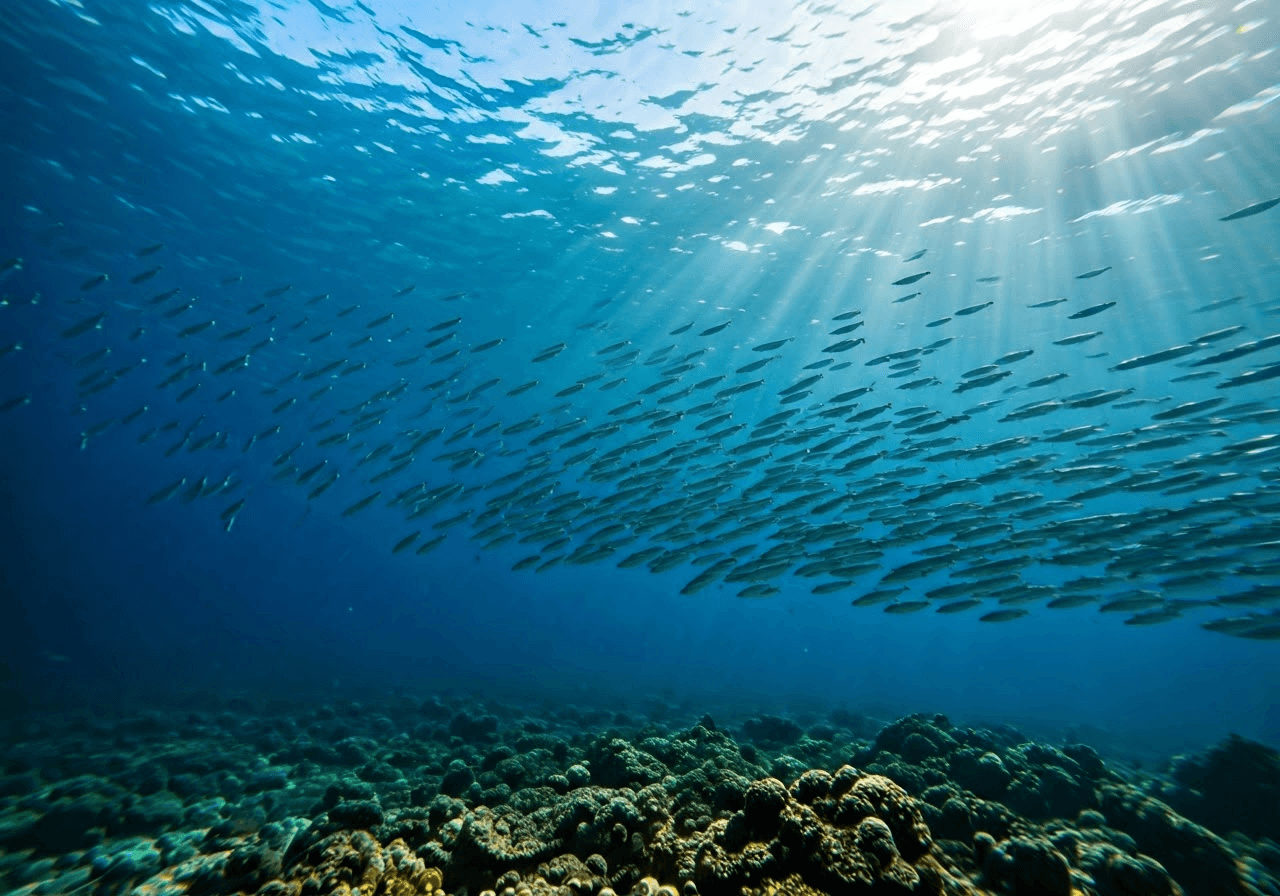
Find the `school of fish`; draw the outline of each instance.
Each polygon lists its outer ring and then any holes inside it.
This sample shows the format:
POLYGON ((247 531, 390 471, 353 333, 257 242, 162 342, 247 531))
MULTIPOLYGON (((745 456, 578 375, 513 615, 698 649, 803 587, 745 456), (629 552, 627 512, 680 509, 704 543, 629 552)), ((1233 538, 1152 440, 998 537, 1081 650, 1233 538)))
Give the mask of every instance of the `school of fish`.
MULTIPOLYGON (((344 298, 228 274, 216 283, 170 283, 164 243, 150 243, 120 262, 125 278, 97 272, 68 285, 69 300, 53 304, 58 334, 85 420, 80 446, 87 449, 112 430, 126 430, 141 451, 190 456, 191 471, 139 497, 146 504, 201 501, 229 532, 265 488, 288 490, 342 518, 383 511, 404 520, 388 551, 407 557, 429 554, 449 539, 468 537, 484 550, 510 552, 513 569, 533 575, 560 565, 608 564, 654 574, 679 571, 685 596, 719 587, 746 599, 778 595, 788 581, 889 613, 972 613, 986 623, 1010 622, 1030 613, 1089 607, 1135 626, 1162 624, 1210 608, 1210 631, 1256 640, 1280 640, 1280 409, 1274 397, 1280 372, 1280 333, 1249 333, 1244 324, 1208 329, 1185 342, 1125 358, 1094 350, 1126 300, 1098 292, 1112 266, 1102 265, 1058 286, 1069 297, 1018 302, 1014 313, 1081 323, 1082 330, 1039 343, 1012 344, 972 370, 947 365, 949 344, 1005 310, 997 300, 975 300, 923 324, 936 338, 886 353, 858 334, 876 312, 928 294, 927 249, 903 253, 881 285, 824 322, 823 335, 757 331, 728 311, 675 321, 660 331, 631 327, 624 315, 588 319, 554 343, 514 356, 510 334, 469 329, 467 293, 438 294, 411 284, 344 298), (1129 372, 1158 365, 1185 399, 1144 392, 1129 372), (1071 376, 1090 364, 1106 368, 1110 388, 1071 389, 1071 376), (1056 372, 1021 376, 1020 361, 1053 352, 1056 372), (152 396, 141 404, 112 403, 122 381, 152 396), (1140 417, 1140 425, 1113 428, 1104 415, 1117 410, 1140 417)), ((38 394, 0 395, 3 413, 36 412, 38 394)), ((1280 201, 1266 200, 1220 218, 1227 223, 1263 213, 1280 201)), ((7 287, 20 282, 21 258, 2 263, 7 287)), ((0 358, 22 351, 23 339, 7 330, 0 358)), ((1210 301, 1191 313, 1217 311, 1242 300, 1237 296, 1210 301)), ((974 294, 997 280, 981 277, 974 294)))

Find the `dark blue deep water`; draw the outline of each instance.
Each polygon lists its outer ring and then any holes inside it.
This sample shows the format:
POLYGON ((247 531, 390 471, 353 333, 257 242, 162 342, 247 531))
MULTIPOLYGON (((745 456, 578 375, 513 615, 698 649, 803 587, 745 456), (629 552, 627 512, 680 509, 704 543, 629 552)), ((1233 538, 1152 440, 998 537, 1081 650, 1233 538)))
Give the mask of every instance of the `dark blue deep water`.
POLYGON ((1275 2, 1161 2, 620 5, 179 2, 35 1, 10 5, 0 27, 0 347, 4 708, 16 718, 67 707, 166 704, 203 692, 324 700, 447 692, 637 708, 659 700, 693 713, 935 712, 1153 755, 1202 747, 1230 733, 1280 745, 1280 209, 1249 209, 1280 196, 1280 73, 1275 2))

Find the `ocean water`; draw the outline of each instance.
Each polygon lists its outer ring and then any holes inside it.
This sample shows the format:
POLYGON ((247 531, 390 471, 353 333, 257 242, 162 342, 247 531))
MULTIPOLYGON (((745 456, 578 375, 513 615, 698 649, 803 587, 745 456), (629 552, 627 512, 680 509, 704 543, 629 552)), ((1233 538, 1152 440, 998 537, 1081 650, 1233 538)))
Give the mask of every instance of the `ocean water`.
POLYGON ((10 721, 240 699, 298 704, 451 698, 717 718, 946 715, 956 724, 1004 726, 1150 763, 1237 735, 1280 746, 1280 207, 1280 120, 1275 2, 988 2, 609 4, 301 2, 34 0, 10 8, 1 26, 0 443, 4 526, 3 706, 10 721))

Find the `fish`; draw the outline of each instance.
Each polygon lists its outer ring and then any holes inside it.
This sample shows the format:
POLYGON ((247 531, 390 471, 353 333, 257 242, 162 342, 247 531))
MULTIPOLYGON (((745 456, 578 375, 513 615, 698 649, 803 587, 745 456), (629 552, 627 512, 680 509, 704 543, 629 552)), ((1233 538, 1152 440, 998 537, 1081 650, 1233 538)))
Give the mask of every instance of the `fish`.
POLYGON ((1222 309, 1238 303, 1244 298, 1243 295, 1236 295, 1227 298, 1216 300, 1193 309, 1192 313, 1204 313, 1222 309))
POLYGON ((1101 331, 1092 331, 1074 334, 1057 340, 1053 340, 1053 344, 1063 346, 1067 346, 1079 344, 1093 339, 1103 334, 1101 331))
POLYGON ((153 505, 161 503, 170 499, 187 483, 186 477, 182 477, 177 480, 163 487, 150 495, 145 502, 149 505, 153 505))
POLYGON ((1116 301, 1108 301, 1090 306, 1072 314, 1068 315, 1068 319, 1073 320, 1087 318, 1096 315, 1116 305, 1116 301))
POLYGON ((902 286, 914 284, 930 274, 930 270, 916 274, 911 275, 892 282, 892 285, 897 286, 902 286))
POLYGON ((329 478, 323 480, 308 493, 308 501, 313 500, 321 495, 336 483, 340 477, 339 471, 334 471, 329 478))
POLYGON ((927 249, 922 249, 903 259, 904 263, 918 260, 924 257, 927 252, 927 249))
POLYGON ((133 275, 130 279, 130 283, 136 285, 147 281, 155 277, 163 268, 163 266, 156 266, 133 275))
MULTIPOLYGON (((416 530, 398 540, 392 548, 391 554, 397 554, 408 548, 420 536, 420 530, 416 530)), ((396 294, 398 295, 404 294, 407 290, 396 294)), ((409 290, 413 289, 410 286, 409 290)))
POLYGON ((700 336, 709 336, 720 332, 726 328, 732 323, 732 318, 720 324, 707 328, 698 334, 700 336))
POLYGON ((1012 621, 1028 615, 1029 611, 1024 608, 1008 608, 994 611, 983 615, 979 617, 979 622, 987 622, 996 623, 1012 621))
POLYGON ((1280 204, 1280 198, 1275 198, 1256 203, 1233 212, 1219 219, 1222 222, 1237 220, 1253 216, 1266 211, 1280 204))
POLYGON ((936 608, 935 612, 943 614, 951 614, 965 611, 981 605, 982 601, 975 598, 967 598, 940 605, 936 608))
POLYGON ((1100 268, 1091 270, 1075 276, 1075 279, 1080 280, 1090 279, 1098 276, 1112 269, 1110 266, 1100 268))
POLYGON ((1235 347, 1206 358, 1199 359, 1190 365, 1194 367, 1205 366, 1237 359, 1256 352, 1274 347, 1280 346, 1280 334, 1274 334, 1259 340, 1243 343, 1235 347))
POLYGON ((1152 415, 1153 420, 1169 420, 1204 412, 1218 406, 1227 400, 1222 397, 1218 397, 1196 401, 1185 402, 1166 410, 1152 415))
POLYGON ((751 347, 753 352, 770 352, 782 347, 792 340, 790 337, 771 341, 751 347))
POLYGON ((220 520, 227 524, 225 528, 229 531, 232 523, 245 504, 246 499, 242 497, 234 502, 222 511, 220 515, 220 520))
POLYGON ((1096 602, 1097 598, 1092 594, 1082 593, 1080 594, 1071 594, 1055 598, 1049 601, 1046 606, 1053 609, 1066 609, 1086 606, 1096 602))
POLYGON ((1057 298, 1026 305, 1029 308, 1038 309, 1051 307, 1069 301, 1065 298, 1057 298))
POLYGON ((1233 335, 1245 329, 1244 325, 1234 325, 1204 334, 1190 341, 1197 344, 1208 344, 1233 335))
POLYGON ((381 491, 378 490, 358 500, 346 508, 342 512, 343 517, 351 516, 368 507, 381 495, 381 491))
POLYGON ((993 302, 989 301, 978 304, 967 306, 954 312, 954 316, 967 316, 978 312, 994 304, 993 302))
POLYGON ((87 291, 95 288, 108 281, 110 277, 105 273, 100 273, 82 282, 80 286, 80 291, 87 291))
POLYGON ((1231 388, 1244 385, 1249 385, 1273 379, 1280 376, 1280 361, 1259 369, 1245 372, 1229 378, 1218 384, 1217 388, 1231 388))
POLYGON ((73 338, 79 336, 96 329, 102 329, 102 325, 105 319, 106 313, 100 311, 63 330, 61 334, 63 338, 73 338))
POLYGON ((567 344, 562 342, 543 350, 532 358, 532 363, 541 363, 553 359, 567 348, 567 344))
POLYGON ((905 601, 889 603, 884 606, 883 611, 886 613, 896 615, 905 615, 915 613, 928 608, 930 605, 929 601, 919 600, 915 601, 905 601))
POLYGON ((215 321, 211 319, 203 322, 191 325, 185 328, 178 333, 179 338, 188 337, 199 333, 215 325, 215 321))
POLYGON ((1166 361, 1175 359, 1200 350, 1201 346, 1194 344, 1183 344, 1149 354, 1129 358, 1109 368, 1113 372, 1139 368, 1166 361))
POLYGON ((992 276, 977 277, 976 282, 982 284, 993 284, 999 282, 1001 278, 997 274, 992 276))

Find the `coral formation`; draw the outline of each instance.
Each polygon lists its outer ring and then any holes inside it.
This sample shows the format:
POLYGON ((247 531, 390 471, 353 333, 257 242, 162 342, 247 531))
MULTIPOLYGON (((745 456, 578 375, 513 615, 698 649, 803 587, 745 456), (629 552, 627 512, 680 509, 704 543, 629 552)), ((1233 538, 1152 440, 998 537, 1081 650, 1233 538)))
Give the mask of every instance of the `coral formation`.
POLYGON ((1250 781, 1264 798, 1275 792, 1275 753, 1235 737, 1200 756, 1176 758, 1166 779, 1108 763, 1087 745, 1037 743, 1008 728, 965 728, 941 716, 910 716, 875 729, 866 718, 838 712, 817 726, 771 716, 743 720, 741 742, 707 715, 673 726, 565 707, 536 719, 509 709, 435 699, 375 709, 351 703, 261 716, 241 704, 170 721, 150 714, 114 723, 130 733, 126 746, 96 735, 110 724, 71 721, 11 744, 0 766, 0 884, 13 893, 260 894, 264 896, 818 896, 822 894, 1000 894, 1050 896, 1257 896, 1280 893, 1280 847, 1264 837, 1275 831, 1276 802, 1246 801, 1250 781))

